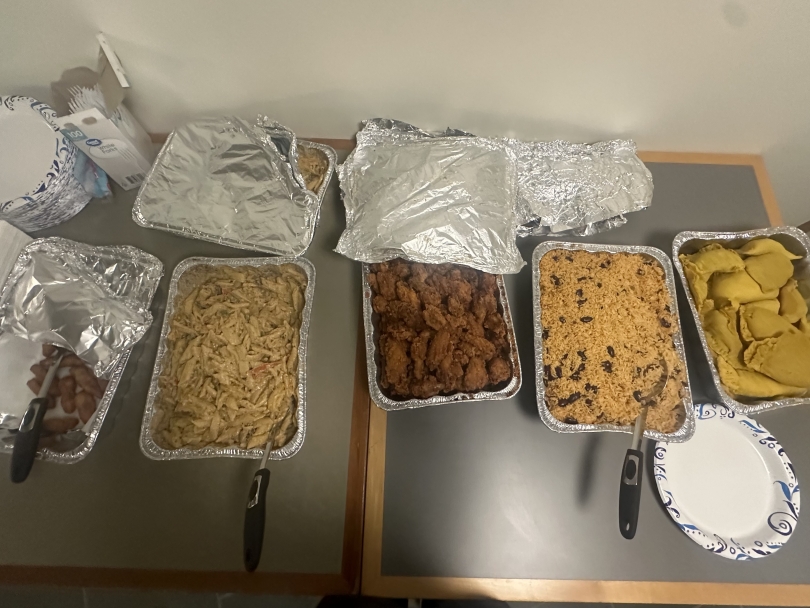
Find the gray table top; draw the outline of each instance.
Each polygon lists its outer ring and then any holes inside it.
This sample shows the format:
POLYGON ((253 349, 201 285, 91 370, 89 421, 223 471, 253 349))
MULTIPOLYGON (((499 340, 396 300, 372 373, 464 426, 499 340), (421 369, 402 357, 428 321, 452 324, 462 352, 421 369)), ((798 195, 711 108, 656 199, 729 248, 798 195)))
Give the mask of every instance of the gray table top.
MULTIPOLYGON (((257 254, 138 227, 130 217, 136 191, 117 192, 111 202, 94 201, 71 221, 36 236, 57 235, 94 244, 133 244, 159 257, 165 272, 152 307, 155 323, 131 357, 96 446, 85 460, 71 466, 37 462, 27 482, 12 486, 7 474, 0 475, 0 520, 3 530, 0 546, 0 570, 6 564, 221 571, 241 571, 243 518, 249 486, 259 461, 228 458, 164 462, 148 460, 139 449, 139 431, 166 302, 168 281, 176 264, 189 256, 249 257, 257 254)), ((302 450, 290 460, 269 463, 272 475, 268 495, 266 536, 260 571, 296 573, 341 573, 360 289, 357 265, 332 251, 345 222, 334 178, 323 205, 319 228, 307 255, 317 269, 308 353, 307 432, 302 450)))
MULTIPOLYGON (((769 558, 741 564, 717 557, 690 540, 674 524, 660 502, 652 476, 645 477, 638 533, 632 542, 621 538, 617 522, 619 475, 630 435, 608 433, 556 434, 539 420, 535 397, 532 319, 532 275, 529 266, 506 280, 523 370, 523 386, 516 397, 506 401, 450 404, 387 414, 381 575, 385 576, 533 579, 777 583, 810 583, 810 526, 801 524, 785 547, 769 558)), ((651 245, 669 252, 674 235, 682 230, 741 230, 769 225, 752 167, 650 163, 656 191, 651 209, 629 215, 626 226, 585 240, 593 242, 651 245)), ((762 414, 757 418, 778 438, 792 460, 801 481, 810 473, 809 420, 806 408, 789 408, 762 414)), ((695 400, 715 400, 711 379, 688 306, 679 285, 679 303, 695 400)), ((520 241, 523 258, 528 260, 540 237, 520 241)), ((648 441, 648 463, 652 458, 648 441)))

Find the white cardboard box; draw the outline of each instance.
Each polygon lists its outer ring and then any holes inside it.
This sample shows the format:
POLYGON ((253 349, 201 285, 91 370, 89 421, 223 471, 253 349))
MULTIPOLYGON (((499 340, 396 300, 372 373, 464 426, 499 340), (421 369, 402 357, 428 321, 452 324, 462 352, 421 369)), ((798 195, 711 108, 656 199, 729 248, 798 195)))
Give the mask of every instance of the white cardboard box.
POLYGON ((53 83, 54 105, 59 115, 56 121, 62 133, 86 154, 125 190, 136 188, 141 184, 156 155, 156 151, 149 135, 123 104, 125 92, 130 86, 119 60, 103 35, 98 34, 100 47, 97 73, 85 68, 77 68, 64 72, 59 83, 53 83), (120 109, 121 120, 118 125, 97 109, 93 108, 70 114, 68 109, 71 96, 69 89, 74 86, 90 88, 98 86, 104 97, 105 105, 110 115, 120 109))

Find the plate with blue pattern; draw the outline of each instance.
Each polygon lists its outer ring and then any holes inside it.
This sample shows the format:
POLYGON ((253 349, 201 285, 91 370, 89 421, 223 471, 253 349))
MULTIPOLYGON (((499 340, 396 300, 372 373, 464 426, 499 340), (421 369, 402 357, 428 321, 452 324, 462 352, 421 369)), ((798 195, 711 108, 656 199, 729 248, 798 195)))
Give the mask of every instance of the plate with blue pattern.
POLYGON ((75 153, 75 149, 61 133, 54 121, 56 114, 49 106, 30 97, 12 95, 0 97, 0 162, 3 178, 0 188, 0 204, 7 208, 16 199, 15 207, 36 199, 46 192, 50 183, 58 178, 63 168, 75 153))
POLYGON ((711 552, 733 560, 748 560, 767 556, 780 549, 788 540, 798 524, 800 504, 800 490, 793 466, 784 449, 768 430, 758 422, 719 404, 700 404, 696 406, 696 427, 694 436, 688 442, 677 444, 658 443, 655 447, 653 472, 662 501, 673 520, 688 537, 711 552))

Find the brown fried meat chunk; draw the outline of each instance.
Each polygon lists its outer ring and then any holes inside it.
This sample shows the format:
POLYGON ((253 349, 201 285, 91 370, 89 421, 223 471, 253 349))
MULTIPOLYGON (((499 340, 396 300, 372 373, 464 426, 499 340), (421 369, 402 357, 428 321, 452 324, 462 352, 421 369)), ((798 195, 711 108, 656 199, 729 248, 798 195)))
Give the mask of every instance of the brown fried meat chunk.
POLYGON ((368 278, 372 293, 372 308, 379 316, 379 348, 382 366, 381 386, 390 396, 402 398, 424 398, 461 391, 474 392, 493 387, 510 379, 513 373, 505 322, 498 308, 497 277, 471 268, 449 264, 433 265, 396 260, 372 265, 368 278))

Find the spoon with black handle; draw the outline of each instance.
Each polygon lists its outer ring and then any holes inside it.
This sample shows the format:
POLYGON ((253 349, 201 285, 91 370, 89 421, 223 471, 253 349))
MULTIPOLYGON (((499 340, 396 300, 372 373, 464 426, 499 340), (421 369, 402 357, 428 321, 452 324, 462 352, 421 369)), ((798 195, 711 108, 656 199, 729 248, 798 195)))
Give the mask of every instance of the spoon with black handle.
POLYGON ((249 494, 244 523, 244 564, 247 571, 252 573, 257 567, 261 558, 266 516, 266 495, 271 473, 267 467, 268 455, 272 451, 273 441, 272 435, 265 448, 259 469, 254 475, 249 494))
POLYGON ((638 521, 643 471, 644 454, 640 449, 646 424, 646 419, 649 406, 654 403, 665 388, 669 377, 667 366, 665 361, 662 357, 658 364, 646 369, 645 375, 660 369, 660 376, 652 387, 643 394, 639 390, 633 395, 640 404, 640 412, 635 422, 631 448, 627 450, 622 467, 621 481, 619 497, 619 525, 622 536, 627 539, 633 539, 635 535, 638 521))
MULTIPOLYGON (((243 556, 245 568, 248 572, 253 572, 257 568, 261 558, 266 516, 266 495, 271 473, 267 467, 267 462, 274 445, 276 431, 283 420, 281 416, 270 429, 268 442, 265 447, 259 470, 255 474, 250 488, 244 522, 243 549, 243 556)), ((295 402, 293 398, 290 408, 293 408, 295 402)))
POLYGON ((59 366, 64 355, 60 353, 49 368, 43 381, 37 397, 31 400, 15 435, 11 461, 10 474, 12 483, 20 483, 26 480, 32 468, 39 442, 43 419, 48 406, 48 392, 56 376, 59 366))

